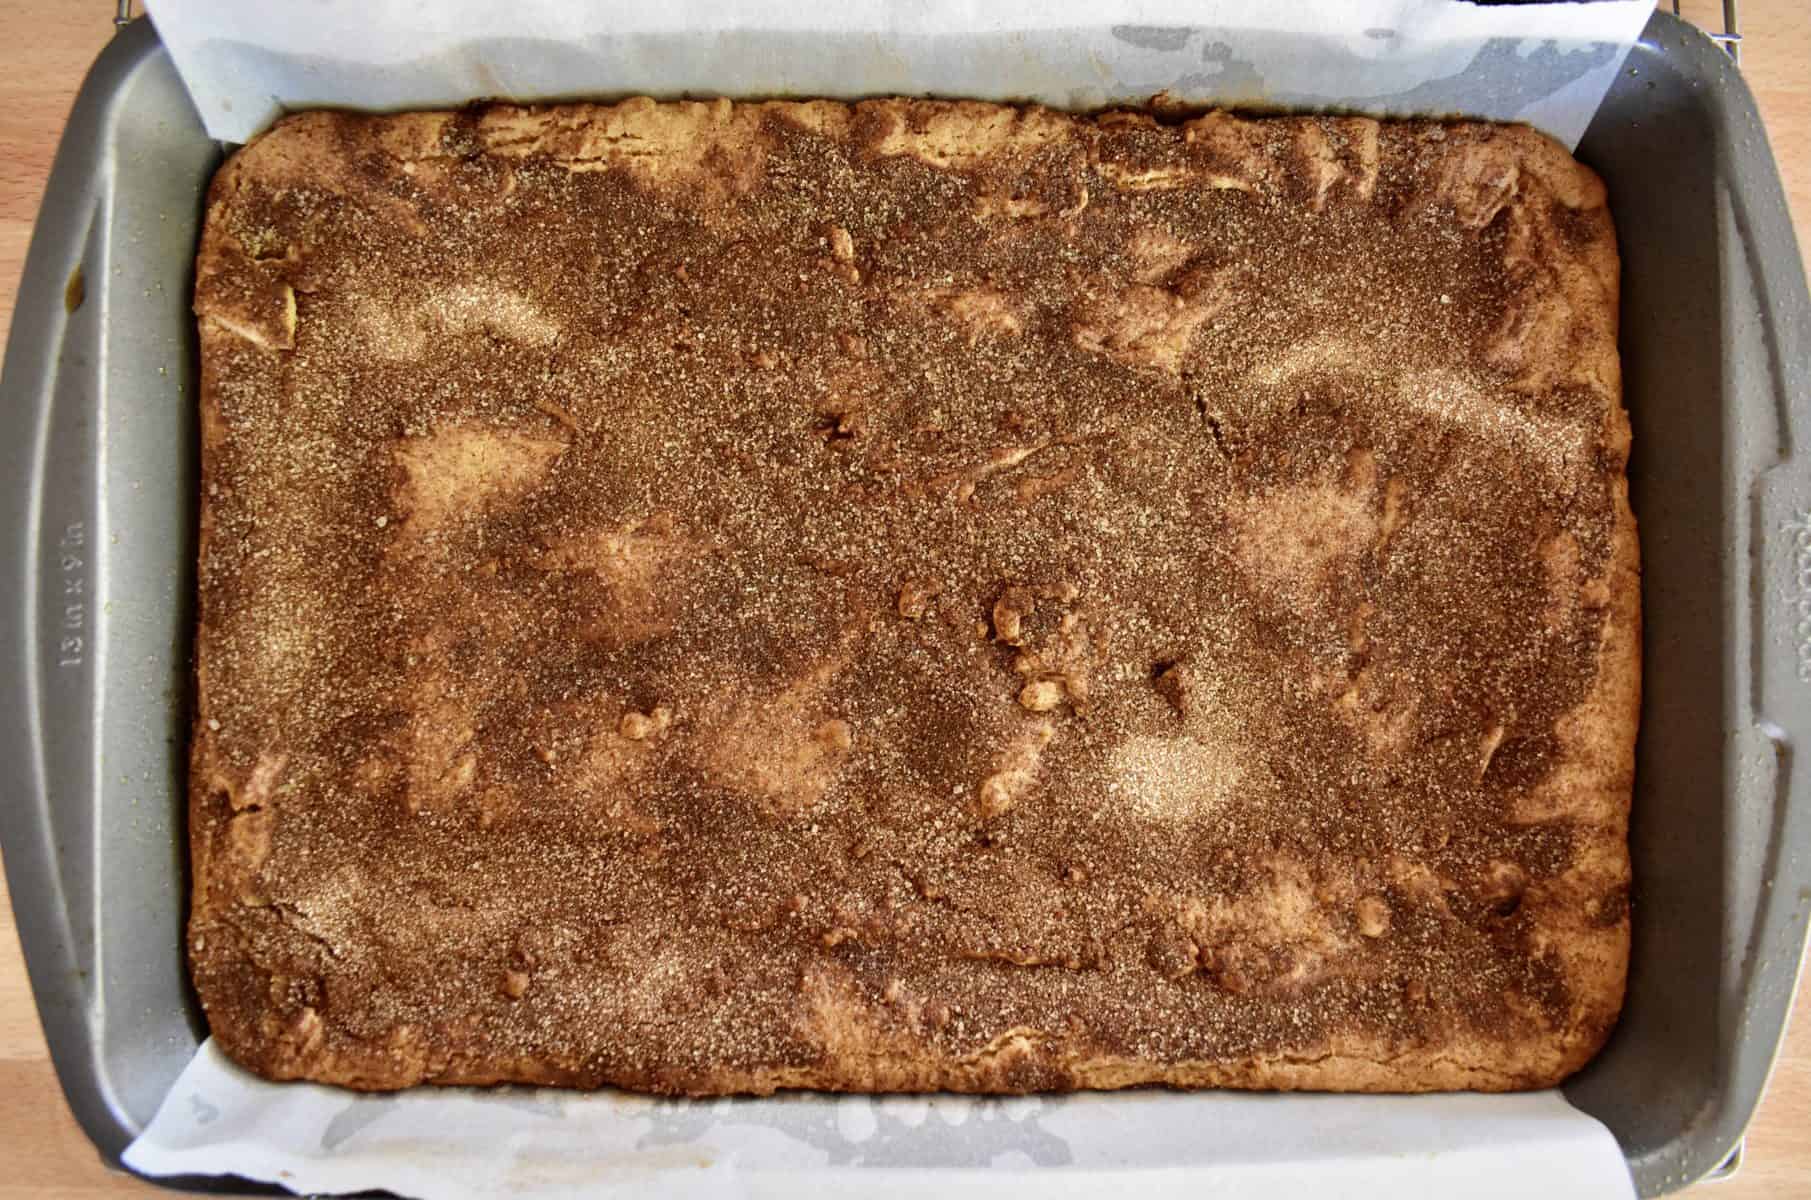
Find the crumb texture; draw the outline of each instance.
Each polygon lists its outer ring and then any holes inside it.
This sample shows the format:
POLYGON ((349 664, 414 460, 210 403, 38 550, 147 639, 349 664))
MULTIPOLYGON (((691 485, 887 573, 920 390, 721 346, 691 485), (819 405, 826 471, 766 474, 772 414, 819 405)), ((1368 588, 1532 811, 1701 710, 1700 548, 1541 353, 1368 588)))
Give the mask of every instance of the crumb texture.
POLYGON ((1601 183, 1551 142, 1522 127, 1354 119, 1082 117, 968 102, 651 103, 289 118, 230 159, 212 185, 198 267, 203 463, 189 961, 215 1035, 260 1074, 376 1089, 503 1080, 704 1095, 795 1088, 1009 1092, 1147 1084, 1392 1091, 1545 1087, 1582 1065, 1615 1023, 1627 960, 1627 818, 1638 693, 1638 571, 1616 343, 1618 261, 1601 183))

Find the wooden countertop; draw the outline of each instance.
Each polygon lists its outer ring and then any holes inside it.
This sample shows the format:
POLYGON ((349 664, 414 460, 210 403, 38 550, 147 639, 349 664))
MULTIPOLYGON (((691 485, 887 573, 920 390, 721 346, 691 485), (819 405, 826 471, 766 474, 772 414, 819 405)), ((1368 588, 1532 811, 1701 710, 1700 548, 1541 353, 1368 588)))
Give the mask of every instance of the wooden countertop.
MULTIPOLYGON (((0 46, 14 47, 0 76, 0 331, 9 328, 15 291, 43 187, 66 115, 88 66, 111 34, 109 6, 96 0, 0 0, 0 46)), ((106 1170, 69 1114, 52 1071, 22 963, 4 887, 0 882, 0 1165, 0 1200, 44 1200, 162 1194, 141 1181, 106 1170)), ((1801 242, 1811 243, 1811 9, 1800 0, 1743 0, 1744 72, 1754 90, 1787 187, 1801 242)), ((1800 987, 1792 1026, 1767 1093, 1749 1133, 1745 1165, 1732 1181, 1693 1188, 1690 1194, 1717 1200, 1811 1196, 1811 988, 1800 987)), ((1707 28, 1721 16, 1717 0, 1690 0, 1684 11, 1707 28)))

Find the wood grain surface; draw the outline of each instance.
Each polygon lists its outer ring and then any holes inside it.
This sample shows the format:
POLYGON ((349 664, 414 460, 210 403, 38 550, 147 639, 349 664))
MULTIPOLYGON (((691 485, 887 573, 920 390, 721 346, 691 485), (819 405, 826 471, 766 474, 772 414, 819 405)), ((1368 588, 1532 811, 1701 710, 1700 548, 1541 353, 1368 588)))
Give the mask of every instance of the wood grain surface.
MULTIPOLYGON (((9 329, 15 292, 46 176, 70 105, 90 63, 111 35, 111 5, 97 0, 0 0, 0 183, 0 329, 9 329)), ((50 1200, 163 1193, 142 1182, 105 1169, 69 1114, 51 1068, 22 963, 4 884, 0 885, 0 1200, 50 1200)), ((1801 242, 1811 230, 1811 9, 1800 0, 1742 0, 1743 70, 1756 96, 1785 181, 1801 242)), ((1801 986, 1792 1025, 1766 1096, 1750 1130, 1745 1163, 1734 1179, 1691 1189, 1689 1195, 1715 1200, 1811 1196, 1811 990, 1801 986)), ((1688 0, 1684 14, 1709 28, 1721 18, 1721 0, 1688 0)))

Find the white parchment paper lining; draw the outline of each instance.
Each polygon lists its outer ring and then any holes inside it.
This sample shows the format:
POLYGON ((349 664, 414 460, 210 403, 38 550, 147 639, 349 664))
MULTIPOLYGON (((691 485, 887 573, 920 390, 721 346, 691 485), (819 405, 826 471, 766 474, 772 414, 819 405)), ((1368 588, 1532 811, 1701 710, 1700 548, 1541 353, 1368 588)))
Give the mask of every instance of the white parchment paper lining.
MULTIPOLYGON (((478 98, 933 95, 1033 101, 1074 110, 1145 101, 1160 91, 1186 103, 1521 120, 1575 146, 1652 9, 1652 0, 1480 7, 1456 0, 927 0, 627 0, 609 5, 543 0, 333 0, 249 5, 233 0, 150 0, 151 15, 214 138, 241 143, 288 109, 325 106, 394 109, 454 106, 478 98)), ((424 1089, 390 1097, 260 1080, 237 1068, 209 1042, 203 1045, 124 1161, 146 1175, 235 1174, 315 1194, 380 1189, 421 1198, 792 1195, 848 1187, 863 1195, 1058 1196, 1134 1186, 1150 1196, 1272 1193, 1385 1199, 1465 1193, 1469 1200, 1633 1196, 1627 1169, 1609 1132, 1555 1093, 1392 1097, 1150 1092, 1003 1099, 803 1096, 698 1102, 528 1089, 424 1089)))
POLYGON ((1467 1200, 1614 1200, 1635 1196, 1626 1166, 1609 1132, 1554 1091, 1511 1095, 1370 1096, 1139 1091, 1008 1098, 786 1095, 765 1099, 694 1101, 536 1089, 420 1089, 393 1095, 358 1094, 315 1084, 271 1084, 236 1067, 209 1041, 181 1076, 150 1126, 124 1155, 127 1166, 150 1175, 237 1174, 314 1195, 380 1189, 425 1200, 543 1200, 620 1195, 642 1197, 940 1196, 956 1200, 1138 1195, 1141 1199, 1261 1195, 1387 1200, 1465 1196, 1467 1200))

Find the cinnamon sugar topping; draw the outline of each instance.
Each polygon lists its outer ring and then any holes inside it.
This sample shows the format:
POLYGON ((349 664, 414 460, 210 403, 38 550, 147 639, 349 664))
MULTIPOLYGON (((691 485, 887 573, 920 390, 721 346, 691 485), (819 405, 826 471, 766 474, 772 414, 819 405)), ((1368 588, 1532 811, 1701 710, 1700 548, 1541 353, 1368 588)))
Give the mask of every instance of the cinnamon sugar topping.
POLYGON ((193 971, 217 1036, 258 1071, 375 1087, 507 1079, 701 1093, 797 1086, 1006 1090, 1143 1083, 1386 1088, 1543 1086, 1582 1063, 1614 1020, 1626 947, 1626 762, 1633 735, 1635 569, 1615 354, 1615 255, 1600 184, 1539 135, 1509 127, 1213 115, 1187 123, 928 102, 657 105, 292 117, 230 161, 213 186, 200 264, 205 472, 194 794, 193 971))

